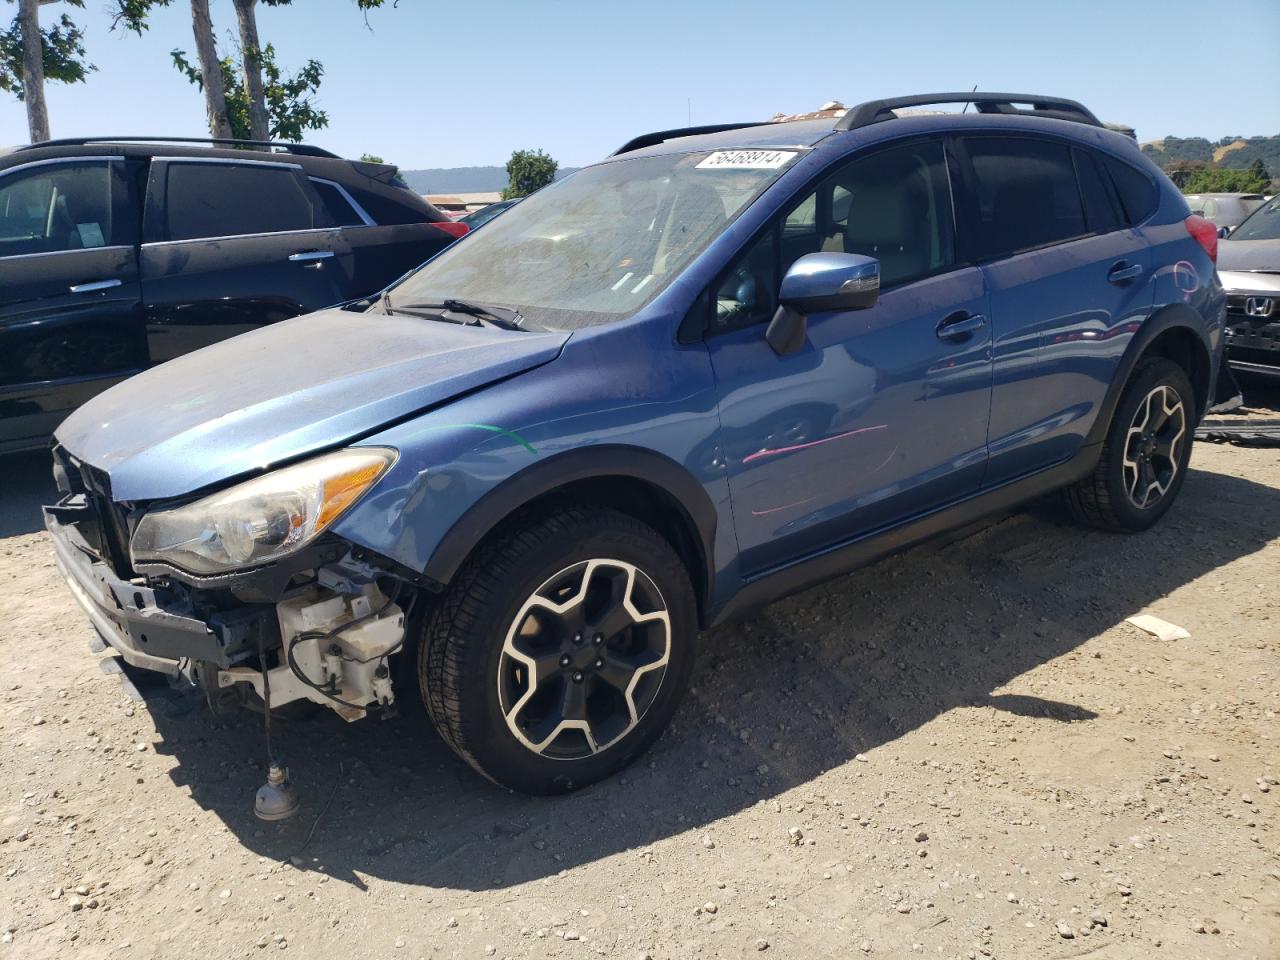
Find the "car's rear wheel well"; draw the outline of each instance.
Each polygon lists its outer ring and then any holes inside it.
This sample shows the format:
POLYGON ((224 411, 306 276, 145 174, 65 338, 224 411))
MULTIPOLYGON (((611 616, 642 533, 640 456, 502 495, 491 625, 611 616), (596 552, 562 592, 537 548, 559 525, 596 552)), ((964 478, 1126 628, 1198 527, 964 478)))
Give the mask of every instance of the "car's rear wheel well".
POLYGON ((681 503, 667 491, 656 485, 636 477, 621 475, 592 476, 570 482, 546 492, 527 502, 497 524, 472 550, 472 555, 483 544, 506 534, 511 528, 527 521, 529 516, 555 510, 558 505, 567 504, 604 506, 630 516, 651 527, 671 545, 680 558, 687 572, 697 601, 700 621, 704 615, 708 592, 706 556, 695 523, 681 503))
POLYGON ((1208 352, 1199 336, 1187 327, 1173 327, 1158 335, 1143 351, 1143 357, 1163 356, 1178 364, 1185 372, 1193 387, 1197 414, 1202 416, 1208 406, 1211 374, 1211 362, 1208 352))

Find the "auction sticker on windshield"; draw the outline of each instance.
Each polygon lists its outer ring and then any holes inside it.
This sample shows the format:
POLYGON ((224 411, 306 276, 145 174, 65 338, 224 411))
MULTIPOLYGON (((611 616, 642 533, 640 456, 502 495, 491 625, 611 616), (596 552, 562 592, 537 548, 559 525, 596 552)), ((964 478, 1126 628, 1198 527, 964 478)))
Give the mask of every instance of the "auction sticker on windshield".
POLYGON ((779 150, 725 150, 712 153, 696 165, 696 169, 777 169, 784 165, 797 155, 795 151, 779 150))

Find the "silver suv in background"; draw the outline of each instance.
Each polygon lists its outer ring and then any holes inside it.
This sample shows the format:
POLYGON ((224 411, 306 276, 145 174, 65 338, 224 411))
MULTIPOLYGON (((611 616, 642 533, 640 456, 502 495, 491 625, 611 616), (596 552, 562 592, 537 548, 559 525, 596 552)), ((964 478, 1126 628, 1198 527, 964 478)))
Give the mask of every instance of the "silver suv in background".
POLYGON ((1193 213, 1201 215, 1220 229, 1231 230, 1238 226, 1265 202, 1264 195, 1257 193, 1208 193, 1187 195, 1186 199, 1193 213))

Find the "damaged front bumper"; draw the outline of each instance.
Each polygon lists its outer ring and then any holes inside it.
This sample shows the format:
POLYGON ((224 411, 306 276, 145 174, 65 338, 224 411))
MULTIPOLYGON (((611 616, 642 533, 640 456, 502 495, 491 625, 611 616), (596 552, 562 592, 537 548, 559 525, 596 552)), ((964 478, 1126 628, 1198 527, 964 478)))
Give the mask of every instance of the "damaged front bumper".
POLYGON ((53 542, 58 570, 100 637, 129 664, 205 687, 212 703, 224 691, 265 701, 264 666, 269 682, 272 708, 301 698, 328 706, 350 721, 374 709, 388 709, 394 701, 388 659, 403 647, 406 611, 398 604, 399 589, 389 599, 377 585, 377 572, 363 565, 321 567, 294 577, 274 603, 245 603, 224 588, 206 590, 166 577, 117 575, 103 548, 102 521, 89 494, 78 493, 44 509, 45 524, 53 542))
POLYGON ((80 524, 97 522, 85 495, 66 498, 57 506, 44 508, 46 526, 53 541, 57 566, 74 596, 103 640, 132 665, 177 677, 184 661, 203 661, 227 668, 255 653, 258 641, 272 636, 271 625, 263 605, 247 606, 239 611, 218 612, 200 620, 195 614, 189 591, 176 585, 152 586, 143 578, 121 579, 98 554, 78 528, 80 524))

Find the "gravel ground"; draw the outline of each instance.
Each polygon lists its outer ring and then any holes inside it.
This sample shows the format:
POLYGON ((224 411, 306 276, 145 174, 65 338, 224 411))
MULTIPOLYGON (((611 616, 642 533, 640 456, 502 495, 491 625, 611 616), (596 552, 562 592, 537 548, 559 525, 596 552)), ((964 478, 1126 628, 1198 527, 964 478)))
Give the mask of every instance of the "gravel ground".
POLYGON ((263 772, 259 717, 211 718, 202 700, 136 676, 124 684, 113 657, 88 652, 90 629, 58 577, 34 507, 48 495, 42 457, 0 462, 0 958, 249 958, 275 951, 315 958, 653 957, 945 957, 1278 958, 1280 950, 1280 453, 1198 443, 1183 497, 1160 528, 1138 537, 1077 530, 1050 506, 1037 506, 915 549, 704 636, 696 684, 670 733, 627 774, 563 799, 528 799, 483 782, 434 737, 394 722, 346 724, 328 713, 276 725, 277 743, 303 793, 303 813, 280 826, 256 822, 250 808, 263 772), (1191 638, 1163 642, 1124 622, 1143 611, 1185 627, 1191 638))

